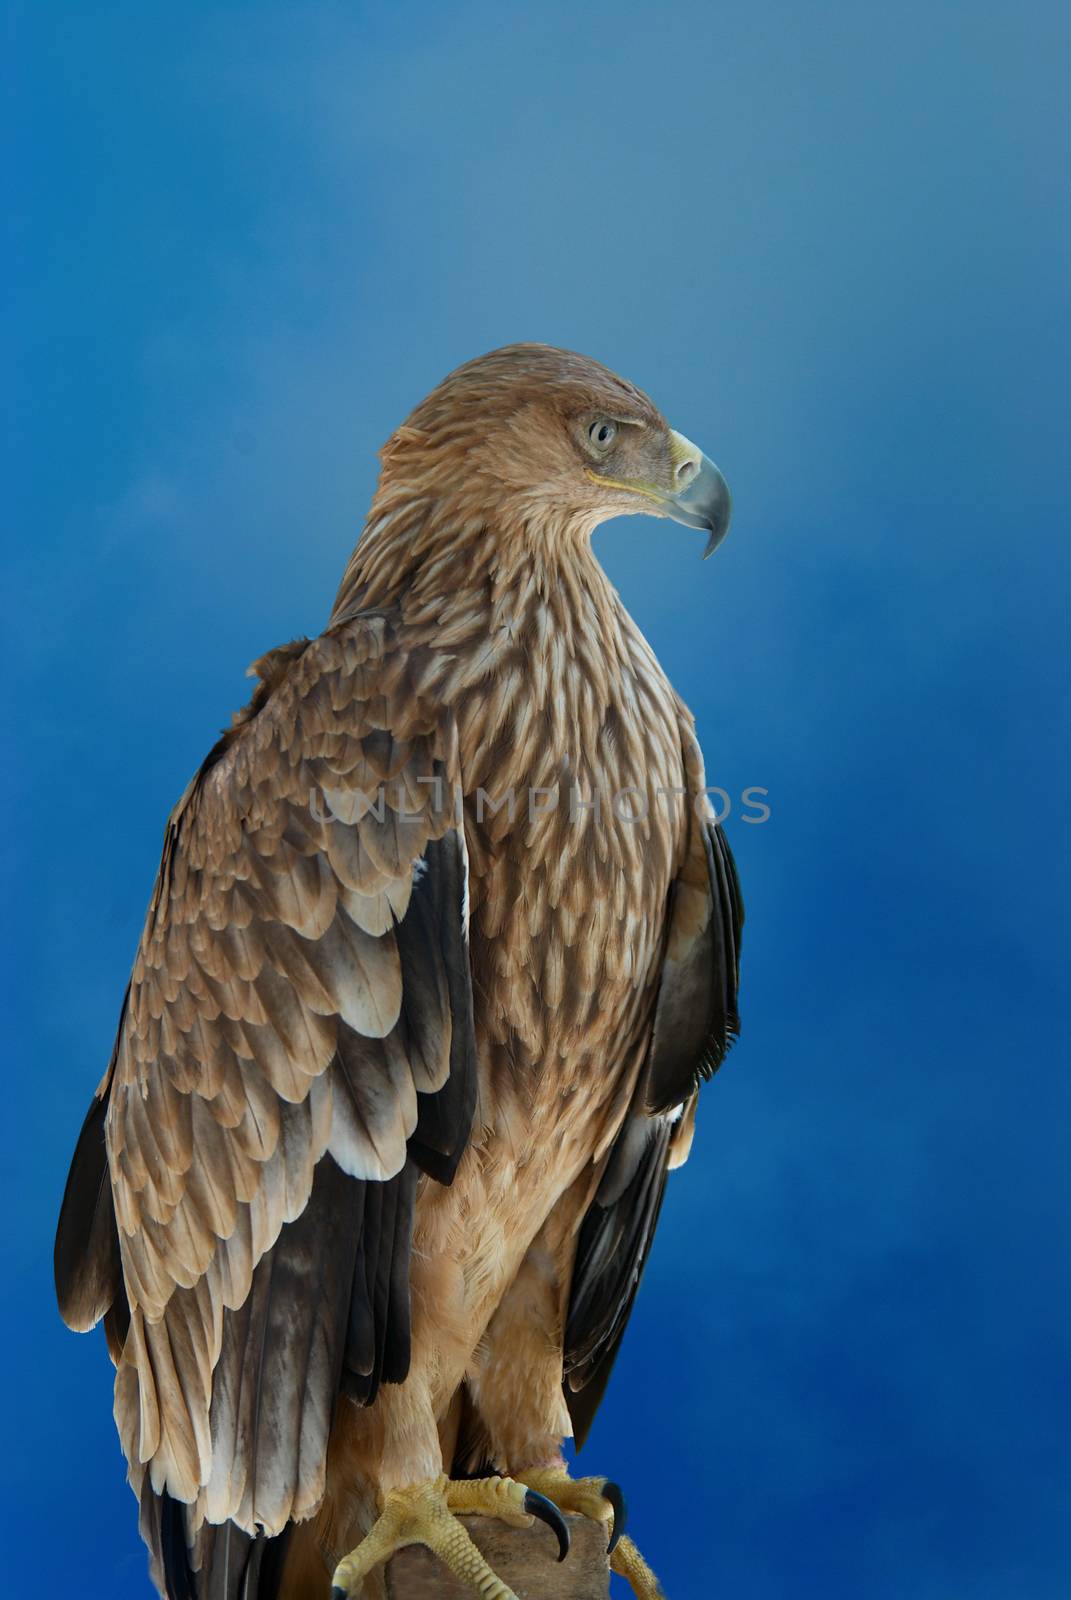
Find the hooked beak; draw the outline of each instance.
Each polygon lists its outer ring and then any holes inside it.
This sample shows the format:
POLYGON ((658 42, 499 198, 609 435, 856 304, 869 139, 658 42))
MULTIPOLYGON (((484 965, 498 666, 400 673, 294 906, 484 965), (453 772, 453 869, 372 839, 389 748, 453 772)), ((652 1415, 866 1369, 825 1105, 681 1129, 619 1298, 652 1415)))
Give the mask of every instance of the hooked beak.
POLYGON ((703 555, 705 560, 724 539, 730 525, 732 505, 729 487, 717 466, 683 435, 670 430, 670 449, 675 481, 679 486, 676 493, 663 499, 666 515, 679 523, 708 532, 709 536, 703 555))

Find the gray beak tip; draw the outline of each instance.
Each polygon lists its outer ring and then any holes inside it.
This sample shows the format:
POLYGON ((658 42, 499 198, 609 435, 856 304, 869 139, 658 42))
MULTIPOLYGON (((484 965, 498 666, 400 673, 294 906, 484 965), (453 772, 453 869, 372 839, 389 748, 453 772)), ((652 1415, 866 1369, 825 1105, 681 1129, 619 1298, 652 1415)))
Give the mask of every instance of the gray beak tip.
POLYGON ((705 532, 709 535, 702 559, 707 559, 723 540, 729 529, 732 507, 731 496, 724 478, 714 463, 703 456, 700 471, 681 494, 668 502, 670 516, 677 521, 705 532))

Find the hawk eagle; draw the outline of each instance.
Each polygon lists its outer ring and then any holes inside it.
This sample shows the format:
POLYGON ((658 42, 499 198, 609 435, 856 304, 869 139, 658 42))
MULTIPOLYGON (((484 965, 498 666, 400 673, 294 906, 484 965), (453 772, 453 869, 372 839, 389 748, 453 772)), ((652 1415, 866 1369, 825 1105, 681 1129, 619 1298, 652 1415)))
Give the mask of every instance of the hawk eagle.
POLYGON ((103 1321, 116 1372, 114 1410, 157 1586, 171 1600, 314 1600, 383 1592, 383 1564, 400 1545, 423 1541, 485 1600, 510 1596, 471 1542, 457 1513, 543 1518, 567 1547, 565 1511, 597 1517, 610 1529, 611 1562, 643 1597, 658 1594, 656 1579, 622 1529, 623 1499, 609 1479, 568 1477, 562 1440, 583 1439, 606 1386, 656 1226, 668 1170, 687 1158, 698 1090, 735 1038, 742 909, 731 852, 709 809, 693 722, 590 550, 591 531, 606 518, 640 510, 724 537, 731 503, 722 475, 637 388, 592 360, 543 345, 513 345, 466 364, 439 385, 384 446, 380 484, 324 633, 277 648, 256 663, 256 693, 208 755, 168 821, 159 870, 109 1062, 76 1144, 54 1257, 60 1310, 75 1330, 103 1321))

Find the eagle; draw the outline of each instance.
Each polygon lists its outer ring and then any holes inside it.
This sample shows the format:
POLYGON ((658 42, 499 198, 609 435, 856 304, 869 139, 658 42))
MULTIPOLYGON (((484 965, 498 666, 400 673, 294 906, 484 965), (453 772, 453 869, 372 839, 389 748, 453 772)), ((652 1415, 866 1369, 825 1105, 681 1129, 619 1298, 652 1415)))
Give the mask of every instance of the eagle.
POLYGON ((204 760, 167 822, 159 868, 109 1060, 77 1141, 57 1229, 54 1270, 61 1315, 77 1331, 102 1321, 115 1370, 114 1413, 156 1588, 169 1600, 336 1600, 385 1593, 384 1565, 401 1546, 422 1542, 483 1600, 512 1600, 459 1519, 469 1513, 548 1523, 566 1553, 569 1513, 605 1524, 611 1564, 644 1600, 660 1594, 656 1578, 622 1527, 625 1501, 611 1478, 569 1476, 562 1443, 582 1444, 606 1387, 655 1231, 668 1174, 689 1154, 698 1092, 735 1040, 742 905, 732 853, 709 805, 693 720, 592 553, 591 533, 605 519, 642 511, 707 533, 707 555, 727 533, 731 499, 721 472, 633 385, 594 360, 541 344, 516 344, 461 365, 417 407, 383 447, 378 487, 324 633, 276 648, 255 663, 256 692, 204 760))

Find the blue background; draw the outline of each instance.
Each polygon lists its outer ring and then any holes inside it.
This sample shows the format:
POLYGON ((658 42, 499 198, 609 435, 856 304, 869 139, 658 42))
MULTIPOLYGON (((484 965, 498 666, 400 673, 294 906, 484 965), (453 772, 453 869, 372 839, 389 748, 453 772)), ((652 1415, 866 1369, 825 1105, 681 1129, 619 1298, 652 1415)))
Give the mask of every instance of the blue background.
POLYGON ((5 786, 6 978, 4 1423, 0 1583, 10 1594, 68 1587, 88 1600, 146 1596, 143 1558, 110 1415, 111 1372, 101 1340, 64 1331, 52 1304, 50 1242, 69 1152, 109 1047, 170 804, 247 687, 243 667, 268 646, 321 627, 376 478, 375 448, 454 364, 505 341, 541 339, 594 354, 638 383, 725 468, 738 508, 731 538, 706 567, 687 531, 638 517, 602 529, 597 551, 699 721, 713 782, 770 789, 770 822, 728 821, 748 900, 743 1039, 704 1101, 693 1161, 676 1178, 611 1394, 582 1460, 627 1485, 635 1533, 676 1600, 702 1596, 1036 1600, 1071 1594, 1068 1524, 1069 1351, 1066 755, 1071 12, 1063 5, 1010 3, 644 4, 77 4, 13 9, 15 183, 7 257, 16 293, 4 623, 11 765, 5 786))

